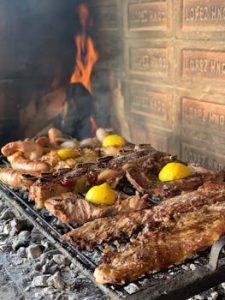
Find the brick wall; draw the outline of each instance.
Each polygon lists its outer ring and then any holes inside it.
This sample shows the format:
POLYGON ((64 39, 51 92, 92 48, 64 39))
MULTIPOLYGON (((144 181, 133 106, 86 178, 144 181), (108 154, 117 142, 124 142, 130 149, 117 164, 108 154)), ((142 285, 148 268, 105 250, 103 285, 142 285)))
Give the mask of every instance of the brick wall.
MULTIPOLYGON (((157 1, 143 0, 131 0, 103 1, 99 0, 94 3, 99 3, 101 24, 100 28, 108 37, 117 35, 117 45, 121 45, 117 54, 115 66, 109 69, 109 73, 121 83, 112 86, 112 90, 121 86, 120 97, 124 103, 121 105, 118 114, 118 102, 114 97, 114 120, 122 119, 126 126, 120 130, 134 142, 149 142, 160 149, 178 154, 182 159, 198 162, 209 168, 218 169, 224 168, 225 162, 225 136, 224 132, 225 126, 225 6, 224 0, 161 0, 157 1), (107 28, 107 20, 111 20, 107 28)), ((112 93, 117 98, 118 93, 112 93)))

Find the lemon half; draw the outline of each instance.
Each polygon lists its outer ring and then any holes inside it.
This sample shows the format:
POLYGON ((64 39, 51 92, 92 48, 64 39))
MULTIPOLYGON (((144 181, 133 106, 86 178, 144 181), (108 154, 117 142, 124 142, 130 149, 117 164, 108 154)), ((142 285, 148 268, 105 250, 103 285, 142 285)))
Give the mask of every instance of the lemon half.
POLYGON ((66 149, 61 149, 57 151, 57 153, 60 158, 60 159, 65 160, 70 158, 74 158, 78 156, 79 156, 79 152, 77 150, 68 148, 64 148, 66 149))
POLYGON ((85 199, 90 202, 97 204, 106 205, 111 205, 115 203, 116 199, 116 194, 114 190, 106 183, 103 183, 103 184, 96 186, 92 187, 87 193, 85 199))
POLYGON ((104 147, 117 146, 121 146, 125 145, 126 141, 125 140, 122 136, 118 135, 114 135, 116 134, 113 135, 109 135, 105 137, 102 143, 102 144, 104 147))
POLYGON ((176 162, 172 162, 167 164, 161 169, 161 170, 159 174, 159 180, 163 182, 170 181, 171 181, 184 178, 188 176, 192 173, 190 169, 185 165, 181 163, 176 162))

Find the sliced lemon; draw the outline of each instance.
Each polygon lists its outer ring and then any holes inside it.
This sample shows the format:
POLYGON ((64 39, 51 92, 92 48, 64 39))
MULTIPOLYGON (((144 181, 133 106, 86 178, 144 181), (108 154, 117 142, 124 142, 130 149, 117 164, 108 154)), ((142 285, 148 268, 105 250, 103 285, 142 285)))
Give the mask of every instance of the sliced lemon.
POLYGON ((126 141, 125 140, 122 136, 118 135, 114 135, 116 134, 112 135, 109 135, 105 137, 102 143, 103 146, 106 147, 117 146, 121 146, 125 145, 126 141))
POLYGON ((171 162, 171 163, 166 164, 161 170, 159 174, 159 180, 163 182, 170 181, 171 181, 184 178, 188 176, 192 173, 190 169, 186 166, 184 164, 175 162, 171 162))
POLYGON ((115 203, 116 199, 116 194, 114 190, 106 183, 104 183, 102 184, 97 186, 93 186, 87 193, 85 199, 90 202, 97 204, 106 205, 111 205, 115 203))
POLYGON ((65 148, 66 149, 61 149, 57 151, 57 153, 60 158, 60 159, 65 160, 70 158, 74 158, 78 156, 79 156, 79 152, 77 150, 73 149, 65 148))

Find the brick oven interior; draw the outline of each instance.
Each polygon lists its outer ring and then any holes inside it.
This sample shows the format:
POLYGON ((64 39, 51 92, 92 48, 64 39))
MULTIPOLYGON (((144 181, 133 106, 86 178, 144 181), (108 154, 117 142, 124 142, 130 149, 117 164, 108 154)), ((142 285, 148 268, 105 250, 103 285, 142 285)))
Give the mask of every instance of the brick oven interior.
MULTIPOLYGON (((225 57, 224 38, 225 13, 223 1, 178 0, 152 1, 118 0, 85 1, 89 5, 93 24, 91 31, 99 56, 92 73, 93 99, 95 106, 95 118, 98 126, 107 127, 112 126, 116 131, 121 133, 130 141, 139 143, 148 142, 158 149, 178 154, 180 158, 186 161, 194 161, 212 169, 222 169, 224 165, 224 127, 225 123, 224 102, 225 57)), ((0 52, 0 75, 1 79, 0 116, 1 140, 2 144, 14 138, 34 135, 50 123, 55 121, 56 117, 62 110, 66 97, 69 81, 74 65, 75 50, 74 39, 78 26, 76 11, 78 1, 67 1, 66 5, 60 1, 30 1, 26 0, 22 3, 13 0, 0 2, 1 23, 0 30, 1 47, 0 52)))

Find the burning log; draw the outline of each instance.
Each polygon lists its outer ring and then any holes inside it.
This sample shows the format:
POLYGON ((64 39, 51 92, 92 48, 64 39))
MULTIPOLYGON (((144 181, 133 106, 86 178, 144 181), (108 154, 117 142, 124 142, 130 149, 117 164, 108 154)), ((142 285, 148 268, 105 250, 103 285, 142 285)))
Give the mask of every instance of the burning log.
POLYGON ((82 3, 78 8, 78 13, 81 27, 81 31, 75 38, 76 53, 75 60, 75 66, 74 71, 70 79, 70 84, 67 91, 66 104, 62 116, 61 127, 64 132, 79 139, 82 139, 90 136, 92 132, 94 120, 92 116, 93 110, 93 103, 91 81, 91 76, 94 65, 98 58, 98 54, 95 48, 94 42, 92 38, 88 33, 88 28, 91 23, 88 7, 82 3))
POLYGON ((91 134, 91 125, 89 121, 91 115, 93 111, 93 100, 92 96, 88 90, 80 83, 74 83, 69 85, 67 92, 66 104, 62 116, 61 124, 61 128, 64 132, 70 136, 74 136, 80 140, 89 137, 91 134))

